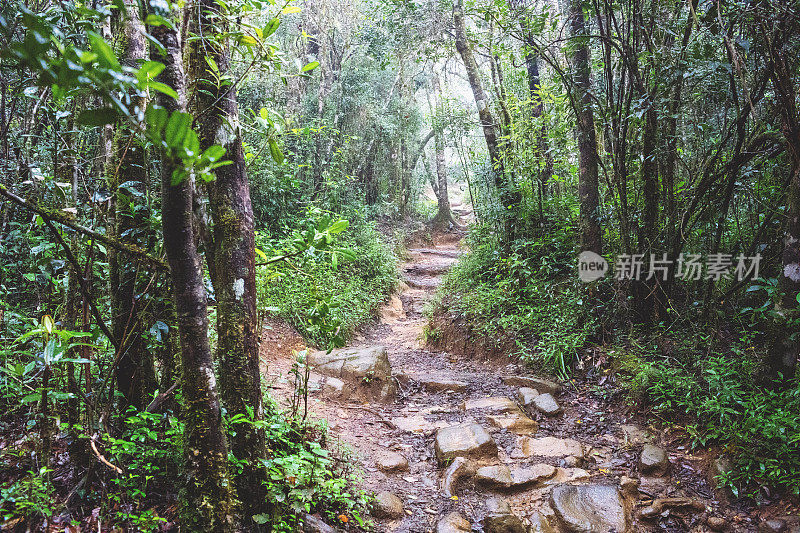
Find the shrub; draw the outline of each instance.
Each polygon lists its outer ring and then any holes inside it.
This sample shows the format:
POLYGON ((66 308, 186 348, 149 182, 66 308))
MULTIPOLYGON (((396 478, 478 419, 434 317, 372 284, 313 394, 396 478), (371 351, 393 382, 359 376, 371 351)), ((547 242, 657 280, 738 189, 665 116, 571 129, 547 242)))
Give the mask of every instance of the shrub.
POLYGON ((485 337, 515 339, 519 348, 517 355, 550 371, 566 375, 574 362, 577 352, 596 331, 597 325, 588 306, 582 298, 574 268, 574 257, 571 238, 566 231, 555 231, 534 239, 516 241, 510 253, 503 253, 486 227, 479 226, 471 232, 469 240, 470 252, 461 258, 447 276, 442 290, 451 311, 464 317, 473 331, 485 337))
MULTIPOLYGON (((350 250, 354 256, 353 260, 332 262, 319 254, 309 253, 299 257, 296 265, 280 264, 273 268, 261 268, 259 274, 259 305, 262 311, 274 313, 290 322, 306 340, 320 346, 343 343, 353 335, 357 328, 371 320, 379 307, 394 289, 397 282, 396 259, 373 225, 356 215, 348 230, 337 236, 336 246, 350 250)), ((261 244, 265 250, 278 250, 286 240, 267 240, 261 244)))
POLYGON ((783 487, 795 495, 800 494, 800 427, 800 386, 782 391, 771 390, 758 386, 755 379, 759 366, 757 361, 736 349, 737 355, 715 353, 709 356, 678 357, 668 360, 642 361, 630 366, 636 369, 630 383, 634 391, 645 395, 658 411, 672 415, 685 413, 689 415, 686 429, 695 445, 702 446, 712 443, 724 443, 735 459, 734 470, 721 481, 738 494, 758 497, 752 489, 757 483, 783 487))

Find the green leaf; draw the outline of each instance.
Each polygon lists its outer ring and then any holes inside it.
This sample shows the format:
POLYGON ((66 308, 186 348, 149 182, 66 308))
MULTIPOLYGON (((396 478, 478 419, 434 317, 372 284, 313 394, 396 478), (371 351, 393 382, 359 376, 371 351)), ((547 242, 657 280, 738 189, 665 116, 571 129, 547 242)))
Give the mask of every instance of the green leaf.
POLYGON ((340 219, 331 225, 328 231, 332 234, 337 234, 342 232, 346 230, 349 226, 349 221, 345 219, 340 219))
POLYGON ((182 148, 188 130, 191 123, 191 115, 177 111, 172 113, 166 126, 164 139, 169 147, 176 149, 182 148))
POLYGON ((103 66, 116 71, 121 71, 122 68, 110 45, 104 40, 102 36, 95 32, 88 32, 88 38, 93 51, 98 54, 98 61, 103 66))
POLYGON ((171 97, 176 100, 178 100, 179 96, 177 92, 171 87, 161 82, 153 81, 148 81, 147 87, 151 88, 166 95, 171 97))
POLYGON ((280 149, 276 141, 272 139, 268 140, 270 153, 274 161, 279 165, 283 164, 284 160, 284 155, 280 149))
POLYGON ((318 61, 312 61, 303 66, 301 70, 302 72, 306 72, 311 71, 315 69, 321 65, 318 61))
POLYGON ((225 152, 225 148, 219 145, 212 145, 204 151, 202 158, 212 163, 216 162, 224 156, 225 152))
POLYGON ((299 13, 302 11, 300 7, 296 6, 287 6, 282 10, 282 14, 290 14, 299 13))
POLYGON ((153 79, 159 75, 164 69, 165 65, 162 63, 154 61, 145 61, 142 65, 139 71, 138 75, 142 77, 142 79, 153 79))
POLYGON ((273 18, 266 24, 263 30, 263 38, 266 38, 272 35, 279 28, 280 22, 278 18, 273 18))

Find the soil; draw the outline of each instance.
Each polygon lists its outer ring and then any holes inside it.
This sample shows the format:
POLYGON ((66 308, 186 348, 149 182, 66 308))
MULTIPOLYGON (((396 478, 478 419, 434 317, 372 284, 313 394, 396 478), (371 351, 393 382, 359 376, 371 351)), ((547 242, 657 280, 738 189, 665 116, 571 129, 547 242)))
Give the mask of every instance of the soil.
MULTIPOLYGON (((424 333, 428 320, 423 314, 424 305, 431 299, 444 274, 462 252, 458 239, 449 236, 410 250, 407 262, 401 266, 406 280, 399 294, 388 302, 378 323, 369 327, 351 343, 355 347, 385 345, 400 391, 394 403, 362 404, 322 398, 321 394, 313 394, 309 402, 310 417, 328 420, 331 438, 345 449, 351 449, 363 469, 363 488, 375 492, 390 491, 404 502, 405 516, 392 520, 374 520, 376 532, 432 532, 438 520, 453 510, 462 513, 479 532, 489 496, 501 494, 477 487, 470 478, 459 483, 452 498, 441 491, 442 468, 438 467, 434 452, 435 429, 464 422, 476 422, 490 432, 500 449, 495 463, 514 465, 549 463, 566 473, 581 474, 567 457, 541 457, 522 459, 515 452, 518 435, 491 425, 484 410, 465 410, 460 406, 465 400, 497 397, 518 398, 518 387, 506 386, 502 377, 532 375, 529 366, 498 356, 498 349, 481 349, 481 344, 456 323, 437 325, 450 328, 431 345, 425 343, 424 333), (378 469, 377 460, 389 450, 404 455, 410 464, 409 471, 387 474, 378 469), (463 392, 436 392, 425 389, 421 382, 433 378, 462 381, 468 384, 463 392)), ((639 479, 639 489, 627 498, 633 510, 633 531, 709 531, 716 518, 722 518, 727 531, 757 531, 760 518, 757 510, 740 502, 731 502, 711 483, 708 468, 715 454, 691 452, 682 433, 663 429, 647 423, 637 406, 624 403, 614 389, 612 376, 598 374, 590 378, 566 383, 557 399, 564 413, 548 419, 530 406, 522 409, 540 425, 536 437, 572 438, 582 443, 585 452, 580 467, 588 476, 572 483, 619 485, 623 476, 639 479), (646 440, 667 449, 668 474, 646 477, 638 472, 639 455, 646 440), (685 497, 701 503, 700 510, 667 509, 654 519, 640 519, 637 512, 659 497, 685 497)), ((301 337, 285 324, 270 320, 260 354, 273 396, 286 400, 292 396, 293 381, 287 376, 294 360, 293 351, 305 348, 301 337)), ((518 516, 526 519, 536 512, 552 517, 548 498, 553 482, 524 490, 502 493, 518 516)), ((784 503, 765 514, 786 514, 792 510, 784 503)))

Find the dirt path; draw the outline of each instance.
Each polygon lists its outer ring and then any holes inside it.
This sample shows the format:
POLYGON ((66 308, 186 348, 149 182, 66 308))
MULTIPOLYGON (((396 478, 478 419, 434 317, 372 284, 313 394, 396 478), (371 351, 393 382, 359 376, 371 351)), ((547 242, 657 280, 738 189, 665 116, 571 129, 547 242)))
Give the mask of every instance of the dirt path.
MULTIPOLYGON (((390 492, 400 501, 382 493, 383 518, 376 518, 377 532, 431 532, 485 531, 489 533, 539 531, 708 531, 715 530, 756 531, 749 515, 721 505, 706 480, 704 459, 680 450, 664 451, 665 433, 652 433, 634 425, 597 396, 536 379, 521 365, 463 358, 425 348, 422 337, 426 322, 422 309, 460 253, 457 242, 426 249, 410 249, 410 260, 402 266, 407 287, 384 309, 382 321, 353 342, 353 348, 385 346, 398 387, 395 401, 364 403, 330 397, 338 393, 317 376, 312 377, 311 415, 328 420, 332 436, 354 451, 364 468, 364 487, 377 493, 390 492), (446 482, 450 463, 459 466, 452 488, 446 482)), ((291 387, 286 377, 291 361, 285 357, 267 357, 271 376, 279 396, 291 387)), ((294 348, 302 344, 282 331, 271 333, 294 348)))

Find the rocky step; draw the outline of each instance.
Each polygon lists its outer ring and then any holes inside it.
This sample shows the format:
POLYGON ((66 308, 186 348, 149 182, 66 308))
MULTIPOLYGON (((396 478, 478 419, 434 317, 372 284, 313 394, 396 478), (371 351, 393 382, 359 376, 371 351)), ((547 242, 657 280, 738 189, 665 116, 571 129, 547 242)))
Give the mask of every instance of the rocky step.
POLYGON ((455 261, 449 261, 447 262, 427 263, 415 264, 407 266, 404 269, 405 273, 428 276, 438 276, 444 274, 451 268, 455 261))
POLYGON ((430 290, 435 290, 441 284, 441 280, 438 278, 420 278, 406 277, 405 282, 411 287, 419 289, 430 290))
POLYGON ((461 253, 457 251, 453 250, 436 249, 422 248, 414 248, 409 250, 409 252, 414 253, 429 255, 435 255, 443 257, 456 258, 460 257, 461 253))

